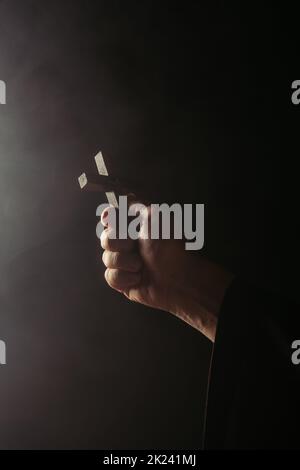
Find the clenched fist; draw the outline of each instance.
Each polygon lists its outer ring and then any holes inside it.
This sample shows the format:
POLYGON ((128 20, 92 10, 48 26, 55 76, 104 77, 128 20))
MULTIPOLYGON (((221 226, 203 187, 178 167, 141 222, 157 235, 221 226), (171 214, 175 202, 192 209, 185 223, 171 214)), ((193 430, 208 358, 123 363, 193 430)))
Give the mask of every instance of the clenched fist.
POLYGON ((214 341, 219 310, 226 290, 231 281, 233 276, 221 267, 194 253, 186 250, 183 240, 152 240, 147 236, 151 222, 151 208, 146 208, 140 215, 140 225, 139 236, 137 240, 112 238, 114 228, 109 225, 109 212, 116 209, 111 207, 102 212, 101 221, 105 228, 101 235, 101 245, 104 250, 103 255, 103 262, 106 267, 105 276, 107 283, 114 289, 122 293, 130 300, 144 304, 151 307, 167 311, 172 313, 203 333, 209 340, 214 341))

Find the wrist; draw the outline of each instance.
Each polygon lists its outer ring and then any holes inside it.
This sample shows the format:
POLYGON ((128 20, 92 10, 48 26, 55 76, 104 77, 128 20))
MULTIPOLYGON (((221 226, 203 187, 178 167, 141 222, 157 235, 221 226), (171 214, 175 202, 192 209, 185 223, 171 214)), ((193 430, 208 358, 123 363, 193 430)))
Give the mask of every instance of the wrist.
POLYGON ((214 343, 219 314, 226 291, 233 279, 234 275, 222 267, 204 258, 193 258, 193 263, 191 263, 191 258, 188 262, 188 268, 183 277, 183 281, 180 286, 176 286, 176 300, 172 312, 186 322, 201 332, 214 343))

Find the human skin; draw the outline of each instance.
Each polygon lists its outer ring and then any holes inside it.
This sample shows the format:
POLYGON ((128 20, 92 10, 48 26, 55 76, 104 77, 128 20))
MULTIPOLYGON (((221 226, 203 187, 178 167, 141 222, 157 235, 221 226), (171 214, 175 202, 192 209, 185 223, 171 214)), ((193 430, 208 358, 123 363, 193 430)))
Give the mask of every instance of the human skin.
POLYGON ((220 308, 226 291, 233 278, 232 274, 220 266, 191 251, 186 251, 183 240, 152 240, 143 236, 143 229, 151 225, 151 211, 147 209, 142 215, 141 220, 140 236, 137 240, 112 238, 113 229, 109 224, 109 211, 115 209, 109 208, 102 212, 101 219, 104 229, 101 235, 101 245, 104 250, 102 258, 106 267, 105 278, 110 287, 125 295, 128 299, 157 309, 168 311, 181 319, 202 333, 214 343, 220 308))

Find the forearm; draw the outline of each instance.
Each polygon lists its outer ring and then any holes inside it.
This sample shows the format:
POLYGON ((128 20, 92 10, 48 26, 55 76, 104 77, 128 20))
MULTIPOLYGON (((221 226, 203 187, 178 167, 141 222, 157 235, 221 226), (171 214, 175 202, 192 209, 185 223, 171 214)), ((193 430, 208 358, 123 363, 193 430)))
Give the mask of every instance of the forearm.
POLYGON ((171 312, 201 332, 209 339, 214 342, 217 326, 219 313, 225 293, 231 282, 234 276, 229 272, 220 266, 204 258, 193 258, 191 257, 181 285, 176 286, 176 291, 175 296, 176 300, 171 312))

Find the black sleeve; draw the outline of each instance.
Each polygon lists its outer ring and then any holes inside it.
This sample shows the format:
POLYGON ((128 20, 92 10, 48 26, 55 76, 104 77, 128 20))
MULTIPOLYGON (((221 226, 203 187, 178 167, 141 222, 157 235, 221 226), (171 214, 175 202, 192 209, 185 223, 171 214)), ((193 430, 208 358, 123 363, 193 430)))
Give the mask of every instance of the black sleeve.
POLYGON ((300 416, 299 412, 300 392, 300 365, 294 365, 291 358, 294 351, 291 346, 294 340, 300 339, 299 307, 286 300, 258 289, 236 279, 227 291, 221 309, 211 364, 206 417, 206 427, 203 446, 207 449, 241 449, 300 448, 300 435, 299 430, 300 416))

